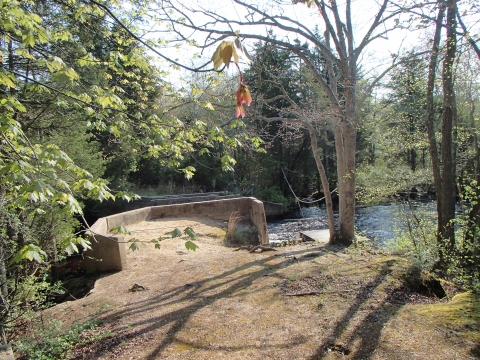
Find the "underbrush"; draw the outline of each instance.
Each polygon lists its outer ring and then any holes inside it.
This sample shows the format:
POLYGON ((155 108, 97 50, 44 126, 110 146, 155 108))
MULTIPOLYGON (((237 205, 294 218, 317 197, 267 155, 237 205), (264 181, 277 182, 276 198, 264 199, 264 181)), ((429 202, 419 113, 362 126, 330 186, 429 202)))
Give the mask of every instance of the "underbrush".
POLYGON ((404 230, 396 229, 396 237, 387 244, 387 249, 393 253, 405 256, 421 271, 432 272, 435 276, 445 278, 464 290, 472 290, 480 293, 480 277, 478 272, 479 254, 480 250, 477 237, 470 235, 472 224, 463 216, 458 216, 455 222, 455 237, 456 241, 453 250, 446 250, 447 241, 437 239, 437 226, 435 213, 423 209, 415 208, 409 203, 408 211, 404 211, 400 217, 404 223, 404 230))
POLYGON ((43 360, 70 359, 74 354, 75 350, 81 347, 107 338, 111 336, 111 332, 105 332, 100 328, 101 322, 94 320, 81 323, 74 323, 69 327, 65 327, 61 321, 56 319, 46 320, 40 318, 26 323, 27 327, 22 335, 19 335, 13 345, 17 358, 21 360, 43 360))

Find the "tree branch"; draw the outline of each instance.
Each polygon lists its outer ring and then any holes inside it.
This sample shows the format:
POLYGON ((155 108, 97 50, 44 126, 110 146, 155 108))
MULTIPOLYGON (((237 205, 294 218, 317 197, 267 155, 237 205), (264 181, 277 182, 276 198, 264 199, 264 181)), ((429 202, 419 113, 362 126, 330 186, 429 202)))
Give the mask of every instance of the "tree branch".
POLYGON ((156 49, 136 35, 119 19, 113 13, 107 6, 98 2, 94 0, 88 0, 108 13, 110 17, 134 39, 165 60, 173 64, 190 71, 195 72, 208 72, 214 69, 201 70, 204 68, 210 63, 210 61, 196 68, 189 67, 174 60, 166 56, 161 53, 156 49))

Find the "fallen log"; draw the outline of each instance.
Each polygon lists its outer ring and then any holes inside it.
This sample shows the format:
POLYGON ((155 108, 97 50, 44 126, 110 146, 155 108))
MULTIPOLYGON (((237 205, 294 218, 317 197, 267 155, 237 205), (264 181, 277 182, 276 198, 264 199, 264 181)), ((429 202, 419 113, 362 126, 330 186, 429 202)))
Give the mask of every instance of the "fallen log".
POLYGON ((323 291, 313 291, 300 293, 286 294, 282 294, 285 296, 303 296, 314 295, 330 293, 339 293, 356 291, 357 290, 348 289, 346 290, 341 290, 323 291))
POLYGON ((258 245, 254 246, 242 246, 235 249, 232 251, 246 250, 250 253, 254 253, 258 251, 256 250, 260 250, 259 252, 273 251, 277 251, 277 250, 271 247, 261 245, 258 245))

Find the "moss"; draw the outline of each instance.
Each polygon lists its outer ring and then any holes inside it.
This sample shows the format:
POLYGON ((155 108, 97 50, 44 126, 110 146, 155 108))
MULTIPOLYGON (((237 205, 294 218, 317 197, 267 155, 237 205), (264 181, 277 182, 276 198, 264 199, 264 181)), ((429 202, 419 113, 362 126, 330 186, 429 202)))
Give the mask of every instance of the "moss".
POLYGON ((456 295, 450 302, 430 305, 426 305, 416 311, 417 314, 423 316, 431 318, 438 326, 448 331, 460 333, 467 338, 476 343, 480 342, 480 294, 475 294, 467 292, 456 295))
POLYGON ((176 351, 181 352, 190 350, 195 347, 192 344, 183 342, 177 342, 175 343, 176 351))

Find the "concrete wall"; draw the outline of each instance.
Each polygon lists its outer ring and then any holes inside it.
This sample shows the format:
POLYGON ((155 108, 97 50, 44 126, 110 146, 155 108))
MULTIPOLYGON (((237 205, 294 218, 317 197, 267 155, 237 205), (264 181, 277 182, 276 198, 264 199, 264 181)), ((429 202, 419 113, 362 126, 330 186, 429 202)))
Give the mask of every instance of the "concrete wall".
POLYGON ((224 191, 222 192, 194 193, 190 194, 167 195, 157 196, 142 196, 141 198, 127 203, 125 207, 126 211, 132 210, 145 207, 165 205, 187 203, 205 201, 226 199, 236 197, 241 197, 241 195, 229 195, 224 191))
POLYGON ((85 264, 87 273, 93 273, 111 271, 120 271, 124 269, 126 265, 126 251, 124 242, 124 237, 119 235, 113 236, 108 236, 96 234, 89 236, 92 250, 87 250, 86 256, 87 255, 85 264))
POLYGON ((281 203, 277 203, 265 201, 263 201, 265 212, 267 217, 270 216, 274 217, 275 216, 282 216, 284 213, 283 204, 281 203))
POLYGON ((159 218, 185 216, 203 216, 221 220, 228 220, 231 213, 236 211, 241 218, 251 220, 257 229, 260 244, 268 244, 268 235, 266 223, 265 213, 262 201, 249 197, 237 198, 202 202, 186 204, 180 204, 160 206, 151 207, 150 217, 155 218, 159 218))
MULTIPOLYGON (((166 205, 189 203, 236 198, 244 197, 241 195, 229 194, 226 192, 210 192, 206 193, 183 194, 175 195, 151 196, 144 196, 140 199, 129 202, 125 207, 126 211, 128 211, 146 207, 166 205)), ((267 217, 272 216, 279 216, 283 215, 283 204, 264 201, 264 210, 267 217)))
POLYGON ((92 250, 87 251, 87 258, 86 262, 87 272, 120 271, 126 267, 126 252, 123 235, 109 236, 108 230, 118 226, 128 226, 148 219, 192 216, 205 217, 221 220, 228 220, 232 212, 237 212, 239 216, 252 222, 257 230, 260 244, 268 244, 268 234, 264 206, 262 202, 254 198, 246 197, 191 203, 148 207, 122 213, 99 219, 91 228, 90 238, 92 245, 92 250))

